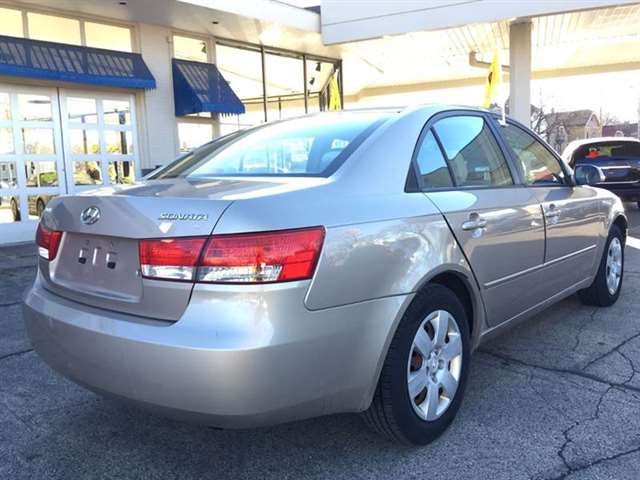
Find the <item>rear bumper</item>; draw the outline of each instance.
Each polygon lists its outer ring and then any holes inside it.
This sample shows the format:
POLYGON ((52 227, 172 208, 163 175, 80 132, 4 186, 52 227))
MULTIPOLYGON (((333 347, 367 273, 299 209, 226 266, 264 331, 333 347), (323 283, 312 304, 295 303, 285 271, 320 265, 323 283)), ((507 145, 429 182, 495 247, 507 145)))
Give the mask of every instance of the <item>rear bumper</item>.
POLYGON ((176 417, 228 428, 254 427, 339 412, 364 410, 370 402, 380 367, 395 321, 409 297, 392 297, 317 311, 307 310, 303 305, 308 282, 266 286, 198 286, 183 317, 177 323, 163 323, 85 306, 50 293, 38 279, 25 295, 23 309, 28 332, 37 353, 54 369, 89 389, 134 401, 176 417))

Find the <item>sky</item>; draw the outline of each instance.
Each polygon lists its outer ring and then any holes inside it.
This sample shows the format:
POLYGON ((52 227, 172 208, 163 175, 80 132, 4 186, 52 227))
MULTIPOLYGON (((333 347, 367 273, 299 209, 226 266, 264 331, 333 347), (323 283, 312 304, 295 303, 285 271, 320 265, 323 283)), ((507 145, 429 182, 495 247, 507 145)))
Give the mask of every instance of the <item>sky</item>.
POLYGON ((542 103, 548 109, 553 106, 556 111, 563 111, 587 108, 603 114, 604 119, 614 117, 621 121, 629 121, 633 123, 638 121, 638 112, 640 105, 640 71, 630 71, 590 75, 534 81, 532 85, 532 103, 538 105, 542 103))

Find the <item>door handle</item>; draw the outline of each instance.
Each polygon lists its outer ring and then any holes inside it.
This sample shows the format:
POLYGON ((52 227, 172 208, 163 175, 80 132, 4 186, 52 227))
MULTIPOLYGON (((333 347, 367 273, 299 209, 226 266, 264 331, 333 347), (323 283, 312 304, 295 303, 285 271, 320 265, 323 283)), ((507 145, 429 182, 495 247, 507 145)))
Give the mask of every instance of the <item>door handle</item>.
POLYGON ((480 229, 485 228, 487 224, 487 221, 476 213, 469 214, 469 220, 465 221, 462 225, 462 229, 466 231, 480 229))

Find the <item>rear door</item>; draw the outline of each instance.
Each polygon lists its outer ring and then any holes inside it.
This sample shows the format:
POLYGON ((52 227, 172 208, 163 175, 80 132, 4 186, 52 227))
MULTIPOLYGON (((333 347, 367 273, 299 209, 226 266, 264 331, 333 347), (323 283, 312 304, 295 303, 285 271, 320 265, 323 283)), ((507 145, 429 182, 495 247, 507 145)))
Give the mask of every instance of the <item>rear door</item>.
POLYGON ((559 158, 541 141, 524 128, 513 122, 509 122, 507 126, 499 127, 516 165, 527 187, 541 204, 546 224, 546 240, 545 267, 542 271, 542 281, 546 288, 545 296, 549 298, 560 293, 587 278, 593 273, 596 260, 595 254, 604 222, 604 210, 596 199, 598 193, 590 186, 575 186, 559 158))
POLYGON ((475 274, 484 296, 488 321, 491 326, 510 320, 534 306, 542 299, 536 290, 538 271, 544 261, 544 225, 539 203, 529 190, 518 182, 518 178, 506 159, 495 137, 491 126, 483 114, 474 112, 460 112, 437 117, 427 125, 421 136, 415 160, 423 190, 444 215, 475 274))

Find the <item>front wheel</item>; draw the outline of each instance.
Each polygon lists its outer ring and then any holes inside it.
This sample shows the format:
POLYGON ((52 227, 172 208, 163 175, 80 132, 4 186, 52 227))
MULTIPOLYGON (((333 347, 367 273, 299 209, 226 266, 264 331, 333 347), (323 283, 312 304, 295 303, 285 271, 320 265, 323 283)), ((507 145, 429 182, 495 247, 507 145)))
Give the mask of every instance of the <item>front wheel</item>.
POLYGON ((578 292, 579 297, 584 304, 603 307, 613 305, 619 297, 623 279, 624 267, 624 236, 619 226, 613 225, 610 231, 595 279, 591 285, 587 288, 578 292))
POLYGON ((364 414, 365 421, 376 431, 396 441, 407 444, 422 445, 429 443, 443 433, 453 420, 460 406, 466 384, 470 354, 469 326, 465 310, 457 296, 449 289, 441 285, 434 284, 428 286, 420 292, 403 317, 394 336, 384 363, 372 404, 364 414))

